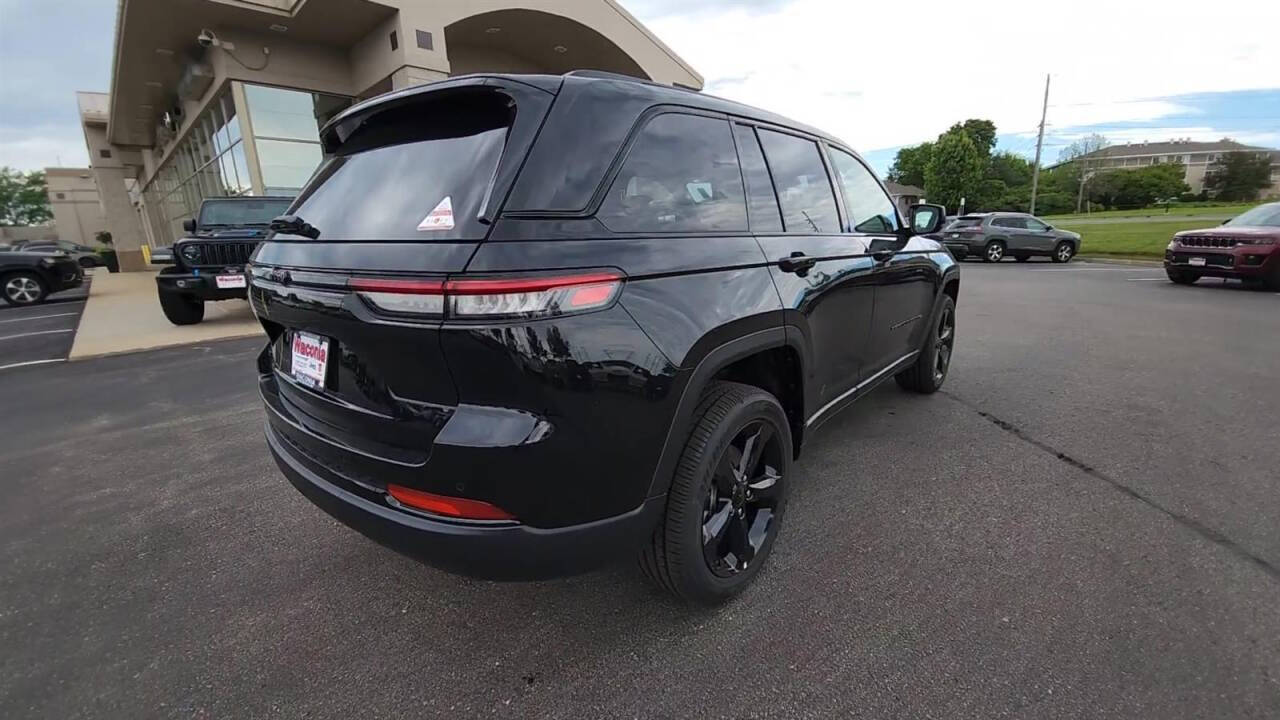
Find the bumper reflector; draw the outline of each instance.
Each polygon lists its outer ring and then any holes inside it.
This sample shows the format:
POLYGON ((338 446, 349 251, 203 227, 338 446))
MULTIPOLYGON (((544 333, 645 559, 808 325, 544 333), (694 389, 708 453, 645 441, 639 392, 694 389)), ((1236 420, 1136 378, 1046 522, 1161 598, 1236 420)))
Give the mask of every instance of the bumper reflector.
POLYGON ((413 509, 453 518, 479 520, 515 520, 514 516, 491 504, 481 501, 435 494, 392 484, 388 484, 387 489, 389 496, 403 506, 413 509))

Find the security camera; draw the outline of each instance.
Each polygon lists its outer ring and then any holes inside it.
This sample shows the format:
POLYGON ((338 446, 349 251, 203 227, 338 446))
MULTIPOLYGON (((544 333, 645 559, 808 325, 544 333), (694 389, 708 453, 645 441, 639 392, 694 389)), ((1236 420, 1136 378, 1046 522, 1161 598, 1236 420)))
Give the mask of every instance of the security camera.
POLYGON ((220 44, 216 35, 210 30, 206 29, 202 29, 197 38, 197 42, 203 47, 210 47, 217 46, 220 44))

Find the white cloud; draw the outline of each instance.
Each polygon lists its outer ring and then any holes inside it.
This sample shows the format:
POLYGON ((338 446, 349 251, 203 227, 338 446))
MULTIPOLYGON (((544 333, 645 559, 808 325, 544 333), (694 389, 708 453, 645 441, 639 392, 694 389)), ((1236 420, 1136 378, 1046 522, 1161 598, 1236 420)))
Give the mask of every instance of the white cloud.
POLYGON ((1214 4, 1211 15, 1198 7, 1194 21, 1174 3, 1085 0, 1067 6, 997 0, 962 4, 927 0, 915 4, 795 0, 788 2, 725 9, 711 17, 699 12, 696 23, 669 5, 635 7, 649 26, 706 77, 708 92, 768 109, 824 129, 863 150, 910 144, 933 138, 954 122, 972 117, 991 118, 1004 133, 1032 132, 1038 123, 1046 73, 1052 73, 1049 124, 1058 131, 1095 123, 1152 122, 1187 109, 1165 100, 1140 100, 1192 93, 1280 87, 1280 43, 1275 42, 1274 29, 1280 26, 1280 3, 1251 0, 1223 0, 1214 4), (1220 29, 1199 21, 1211 17, 1224 19, 1220 29))
POLYGON ((39 125, 19 128, 0 127, 0 166, 6 166, 21 170, 35 170, 54 165, 69 167, 84 167, 88 165, 88 157, 83 137, 75 126, 68 127, 61 125, 39 125))

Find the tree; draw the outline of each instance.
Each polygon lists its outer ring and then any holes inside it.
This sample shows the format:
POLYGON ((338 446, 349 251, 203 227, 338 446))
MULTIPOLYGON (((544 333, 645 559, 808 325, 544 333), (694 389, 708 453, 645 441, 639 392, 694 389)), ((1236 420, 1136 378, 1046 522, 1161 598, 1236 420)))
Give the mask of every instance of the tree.
MULTIPOLYGON (((1032 175, 1032 167, 1030 162, 1021 156, 1008 152, 1001 152, 991 156, 987 177, 1000 180, 1008 187, 1013 187, 1030 184, 1032 175)), ((1042 182, 1044 177, 1042 173, 1042 182)))
POLYGON ((1185 171, 1180 164, 1161 164, 1129 170, 1113 170, 1094 174, 1087 183, 1088 199, 1107 208, 1116 207, 1133 208, 1146 206, 1157 200, 1177 196, 1189 189, 1184 180, 1185 171))
POLYGON ((13 226, 37 225, 48 221, 53 215, 48 201, 45 177, 43 171, 32 171, 25 173, 3 166, 0 170, 0 225, 13 226))
POLYGON ((1076 212, 1080 212, 1084 197, 1085 189, 1090 177, 1090 167, 1101 160, 1096 154, 1110 145, 1109 140, 1101 134, 1093 133, 1071 143, 1060 153, 1059 161, 1068 163, 1069 172, 1073 175, 1073 183, 1077 189, 1076 212))
POLYGON ((902 184, 923 187, 925 183, 925 169, 932 154, 934 143, 926 142, 915 146, 901 148, 897 153, 893 164, 889 170, 887 176, 890 181, 902 184))
POLYGON ((947 132, 954 132, 959 131, 969 136, 977 149, 982 156, 990 156, 996 144, 997 127, 992 121, 983 119, 969 119, 961 123, 956 123, 947 132))
POLYGON ((1261 191, 1270 186, 1271 160, 1268 153, 1258 153, 1243 151, 1225 153, 1209 167, 1204 179, 1204 187, 1216 200, 1235 201, 1233 200, 1252 201, 1257 199, 1261 191))
POLYGON ((983 179, 985 164, 984 158, 968 134, 961 130, 952 129, 940 136, 934 147, 924 173, 926 194, 929 198, 950 208, 958 208, 962 198, 973 197, 983 179))

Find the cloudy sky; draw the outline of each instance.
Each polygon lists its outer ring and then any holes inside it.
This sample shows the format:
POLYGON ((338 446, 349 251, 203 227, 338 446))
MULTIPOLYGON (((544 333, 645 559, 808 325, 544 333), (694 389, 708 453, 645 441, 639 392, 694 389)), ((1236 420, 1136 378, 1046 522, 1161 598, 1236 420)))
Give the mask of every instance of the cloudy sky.
MULTIPOLYGON (((892 160, 894 148, 931 139, 955 121, 973 117, 990 118, 1000 127, 1000 148, 1032 154, 1046 72, 1052 75, 1045 155, 1050 159, 1070 140, 1097 130, 1115 142, 1188 138, 1210 140, 1228 136, 1250 143, 1280 148, 1280 3, 1275 0, 1225 0, 1196 5, 1190 14, 1176 1, 1081 0, 1068 4, 991 0, 968 2, 856 2, 833 0, 623 0, 623 4, 703 74, 709 92, 764 107, 830 131, 864 152, 882 172, 892 160)), ((76 116, 74 90, 108 90, 115 0, 0 0, 0 164, 26 168, 87 163, 76 116)))

